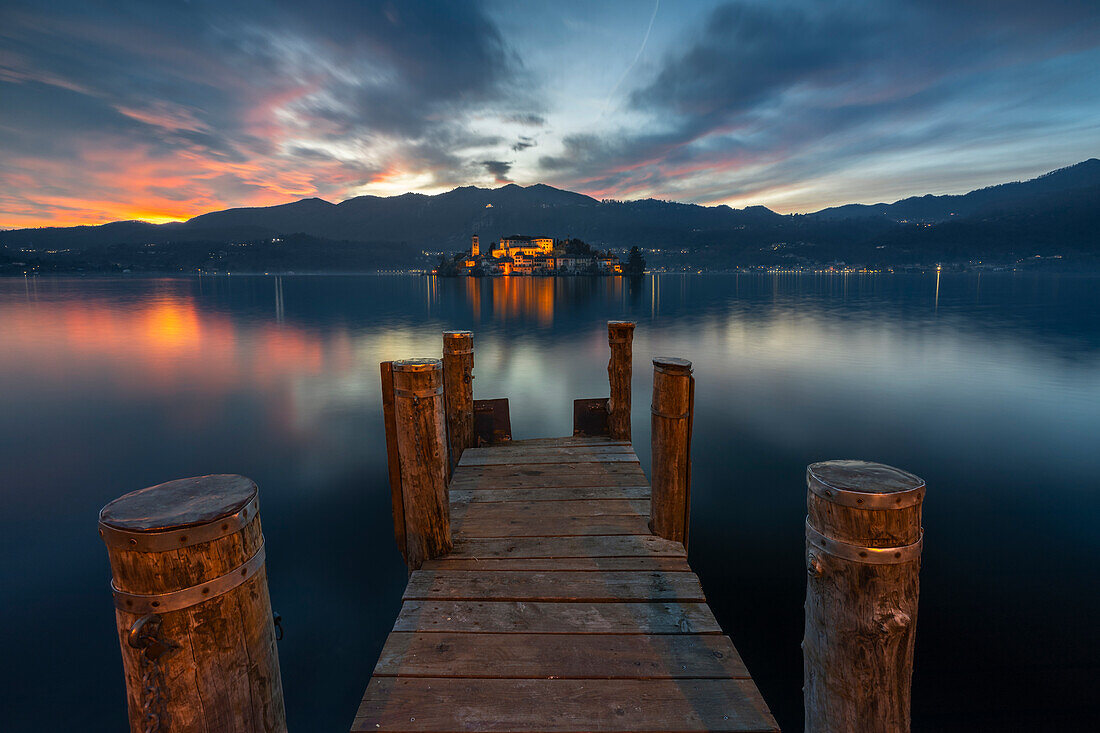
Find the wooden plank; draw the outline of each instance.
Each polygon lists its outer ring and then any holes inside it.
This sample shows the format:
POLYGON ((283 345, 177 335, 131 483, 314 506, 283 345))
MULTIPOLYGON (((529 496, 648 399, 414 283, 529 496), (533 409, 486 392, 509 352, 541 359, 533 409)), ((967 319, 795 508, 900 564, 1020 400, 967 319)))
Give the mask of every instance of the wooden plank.
POLYGON ((708 606, 704 603, 676 601, 615 603, 571 602, 460 601, 438 599, 404 601, 393 631, 510 633, 515 632, 551 633, 694 634, 721 634, 721 629, 708 606))
POLYGON ((649 535, 603 536, 505 538, 476 538, 456 537, 454 547, 447 557, 452 558, 550 558, 658 556, 673 557, 686 557, 686 551, 682 544, 649 535))
POLYGON ((583 444, 577 445, 529 445, 517 446, 513 442, 496 446, 484 446, 471 449, 474 456, 498 455, 533 455, 550 453, 561 455, 585 455, 600 456, 634 452, 632 445, 625 443, 609 443, 590 445, 583 444))
POLYGON ((591 460, 586 462, 530 465, 504 465, 464 466, 456 469, 455 477, 486 477, 491 476, 502 477, 519 475, 524 476, 550 476, 588 474, 605 475, 645 475, 638 465, 630 463, 610 463, 603 461, 591 460))
POLYGON ((745 666, 729 638, 718 634, 702 635, 542 634, 421 633, 393 632, 388 638, 374 670, 374 676, 423 676, 461 678, 524 679, 708 679, 749 678, 745 666))
POLYGON ((557 438, 541 438, 517 440, 513 440, 509 445, 513 447, 538 446, 574 446, 597 445, 632 445, 631 441, 613 439, 608 436, 569 436, 557 438))
POLYGON ((562 478, 583 477, 588 483, 572 485, 600 485, 605 482, 626 479, 648 485, 648 479, 638 463, 608 463, 588 462, 578 463, 542 464, 525 466, 509 465, 497 465, 474 467, 458 467, 452 478, 452 486, 461 487, 465 484, 477 485, 513 481, 517 479, 536 479, 554 483, 532 485, 570 485, 559 483, 562 478))
POLYGON ((599 463, 623 463, 638 464, 639 460, 633 451, 609 453, 597 455, 590 453, 568 452, 542 452, 535 454, 528 453, 472 455, 467 450, 459 461, 459 466, 475 466, 506 465, 529 466, 545 464, 589 463, 597 459, 599 463))
POLYGON ((371 679, 351 731, 503 731, 535 733, 552 733, 568 731, 689 731, 696 730, 758 732, 779 731, 751 680, 472 680, 429 678, 378 677, 371 679))
POLYGON ((705 597, 695 573, 685 572, 634 571, 578 572, 499 571, 490 573, 460 570, 451 571, 419 570, 411 575, 403 597, 405 600, 445 598, 458 600, 607 601, 648 601, 659 600, 704 601, 705 597))
POLYGON ((528 502, 561 501, 578 502, 584 500, 626 499, 641 500, 649 500, 651 489, 647 486, 601 486, 599 487, 535 487, 504 489, 451 489, 449 493, 453 509, 456 504, 523 501, 528 502))
POLYGON ((616 474, 538 475, 513 474, 505 476, 495 475, 466 475, 452 479, 450 486, 451 490, 459 491, 468 490, 472 491, 485 490, 533 488, 577 488, 646 486, 648 491, 648 483, 644 474, 639 469, 633 472, 616 474))
POLYGON ((453 530, 464 538, 501 538, 599 536, 650 535, 647 517, 639 515, 597 516, 516 515, 510 518, 486 518, 475 513, 474 515, 452 517, 453 530))
POLYGON ((649 499, 606 499, 600 498, 587 500, 561 500, 548 503, 518 500, 485 502, 456 502, 452 500, 451 509, 452 523, 456 518, 477 519, 484 521, 498 521, 503 523, 522 518, 622 516, 620 515, 648 516, 650 505, 649 499))
POLYGON ((570 571, 647 570, 658 570, 682 572, 691 572, 690 566, 683 557, 664 557, 544 558, 505 558, 501 559, 459 558, 446 556, 435 560, 425 562, 422 568, 438 570, 480 570, 484 571, 505 570, 570 571))

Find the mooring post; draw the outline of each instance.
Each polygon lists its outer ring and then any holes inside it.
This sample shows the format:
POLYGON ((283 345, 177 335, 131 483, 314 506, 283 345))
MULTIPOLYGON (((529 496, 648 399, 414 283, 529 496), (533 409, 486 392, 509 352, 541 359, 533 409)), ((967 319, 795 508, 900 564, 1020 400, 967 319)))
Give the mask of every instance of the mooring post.
POLYGON ((451 549, 448 490, 447 486, 448 458, 443 401, 443 373, 441 360, 436 359, 407 359, 393 362, 395 417, 406 547, 405 558, 410 570, 418 569, 424 561, 445 553, 451 549))
POLYGON ((608 338, 610 349, 610 357, 608 368, 610 387, 610 397, 608 405, 608 425, 610 437, 619 440, 631 441, 631 388, 632 366, 632 342, 635 323, 627 321, 608 321, 608 338))
POLYGON ((131 731, 256 732, 287 731, 276 641, 276 626, 270 605, 265 566, 265 548, 258 511, 258 489, 253 481, 238 475, 213 475, 176 480, 127 494, 107 504, 99 514, 99 533, 106 544, 112 572, 111 582, 126 685, 131 731))
POLYGON ((846 730, 873 733, 907 733, 910 729, 911 681, 919 589, 919 571, 922 542, 921 513, 926 483, 913 474, 882 464, 848 460, 814 463, 807 468, 806 558, 808 575, 803 646, 805 726, 807 733, 839 733, 846 730))
POLYGON ((449 448, 449 473, 453 472, 465 449, 474 445, 473 377, 473 334, 469 331, 444 331, 443 336, 443 367, 444 397, 449 448))
POLYGON ((393 361, 380 362, 381 394, 387 453, 388 476, 391 494, 391 503, 395 540, 403 558, 407 561, 407 546, 405 532, 405 522, 398 449, 394 390, 393 361))
POLYGON ((690 508, 690 448, 693 416, 694 380, 691 361, 670 357, 653 358, 654 375, 651 424, 652 456, 652 495, 650 529, 659 536, 680 542, 687 546, 690 508))

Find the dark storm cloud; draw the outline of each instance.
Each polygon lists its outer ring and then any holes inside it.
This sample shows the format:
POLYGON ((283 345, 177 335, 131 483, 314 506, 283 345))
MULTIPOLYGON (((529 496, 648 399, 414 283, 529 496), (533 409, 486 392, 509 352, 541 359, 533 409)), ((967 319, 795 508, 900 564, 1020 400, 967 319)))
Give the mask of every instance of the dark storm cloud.
MULTIPOLYGON (((244 191, 260 199, 334 192, 399 173, 427 175, 441 183, 464 183, 472 171, 483 171, 476 147, 502 142, 498 136, 479 133, 470 120, 492 109, 498 118, 536 119, 521 64, 479 2, 353 2, 349 0, 304 3, 281 0, 231 2, 61 2, 3 4, 0 18, 0 146, 13 153, 16 183, 40 178, 63 161, 73 166, 122 151, 141 150, 145 158, 171 160, 208 185, 196 205, 216 204, 244 191)), ((126 185, 94 196, 125 200, 162 190, 135 173, 126 185)), ((28 197, 17 202, 20 212, 34 207, 28 197)))
MULTIPOLYGON (((625 193, 665 188, 703 170, 716 177, 752 166, 787 166, 788 182, 844 166, 877 146, 900 150, 928 141, 933 133, 945 140, 964 131, 946 119, 953 105, 980 105, 994 92, 1009 101, 1021 91, 1002 88, 1006 80, 1028 75, 1019 67, 1100 44, 1097 7, 1075 2, 1055 2, 1049 5, 1018 2, 925 2, 726 3, 718 7, 678 50, 664 58, 654 76, 628 96, 631 110, 653 116, 654 124, 616 135, 578 134, 564 139, 562 153, 541 157, 539 167, 555 179, 580 178, 588 191, 625 193), (852 146, 846 137, 859 134, 859 145, 852 146)), ((725 188, 690 183, 686 195, 698 199, 712 194, 730 196, 747 186, 745 178, 732 185, 727 174, 725 188)), ((768 180, 780 180, 779 168, 773 168, 768 180)), ((970 129, 970 136, 980 137, 982 131, 970 129)))
POLYGON ((503 161, 488 160, 481 163, 489 173, 494 176, 494 180, 498 183, 508 183, 512 181, 508 178, 508 174, 511 168, 511 163, 503 161))
POLYGON ((512 150, 516 152, 533 147, 537 144, 533 138, 526 136, 520 136, 512 146, 512 150))

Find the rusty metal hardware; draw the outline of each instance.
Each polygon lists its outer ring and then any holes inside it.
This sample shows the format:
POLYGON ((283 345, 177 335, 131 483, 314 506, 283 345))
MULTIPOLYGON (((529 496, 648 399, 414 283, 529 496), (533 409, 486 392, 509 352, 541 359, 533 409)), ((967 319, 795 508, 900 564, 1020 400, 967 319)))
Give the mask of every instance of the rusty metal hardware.
POLYGON ((282 625, 282 616, 277 612, 273 612, 273 622, 275 633, 275 637, 276 641, 281 641, 284 636, 284 631, 282 625))
POLYGON ((143 616, 133 623, 128 633, 128 643, 132 648, 143 650, 143 655, 151 661, 158 661, 160 657, 179 647, 160 638, 160 631, 162 619, 159 614, 151 613, 143 616))
POLYGON ((662 417, 675 420, 685 419, 689 417, 690 412, 685 412, 681 414, 677 415, 670 414, 659 411, 654 408, 651 408, 651 413, 656 416, 662 417))
POLYGON ((263 568, 265 559, 265 547, 262 543, 255 554, 241 565, 227 573, 205 582, 179 590, 156 594, 135 594, 119 590, 112 581, 111 588, 118 609, 134 613, 158 614, 181 610, 193 606, 224 594, 245 583, 263 568))
POLYGON ((136 620, 129 630, 127 641, 130 646, 143 652, 140 658, 140 664, 142 672, 142 699, 143 733, 157 733, 167 726, 166 700, 163 693, 163 673, 160 667, 160 660, 163 656, 180 647, 162 638, 160 634, 162 618, 159 614, 149 613, 136 620))
POLYGON ((393 389, 396 396, 411 398, 414 400, 426 399, 442 395, 444 391, 442 386, 434 388, 428 388, 420 390, 409 390, 398 388, 393 389))
POLYGON ((920 558, 923 542, 923 529, 917 542, 910 545, 890 547, 869 547, 850 544, 827 537, 812 526, 807 518, 806 527, 807 542, 815 549, 827 554, 854 562, 866 564, 898 564, 914 561, 920 558))

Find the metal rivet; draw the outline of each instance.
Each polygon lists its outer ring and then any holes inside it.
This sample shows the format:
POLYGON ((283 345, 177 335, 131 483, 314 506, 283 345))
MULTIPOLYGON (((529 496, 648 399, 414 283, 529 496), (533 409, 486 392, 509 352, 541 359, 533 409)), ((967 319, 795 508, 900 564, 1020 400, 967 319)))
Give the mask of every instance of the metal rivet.
POLYGON ((131 606, 133 605, 133 601, 131 600, 126 600, 126 604, 127 606, 131 606))
POLYGON ((159 607, 160 603, 159 601, 152 601, 151 604, 154 607, 159 607))
POLYGON ((901 552, 896 552, 895 554, 895 558, 899 558, 902 556, 901 552))
POLYGON ((187 536, 185 535, 181 535, 179 539, 180 543, 183 543, 187 541, 187 536))
POLYGON ((132 546, 137 544, 137 540, 133 538, 132 537, 129 541, 129 544, 132 545, 132 546))
POLYGON ((223 531, 228 530, 229 526, 228 523, 224 523, 221 528, 223 531))
POLYGON ((246 567, 241 569, 241 575, 243 576, 247 574, 247 569, 246 567))
POLYGON ((209 589, 208 587, 202 589, 202 594, 205 595, 209 593, 209 589))
POLYGON ((866 551, 862 551, 859 553, 860 557, 867 557, 867 553, 866 551))
POLYGON ((861 504, 865 502, 864 501, 862 498, 858 498, 856 501, 857 501, 857 504, 861 504))

